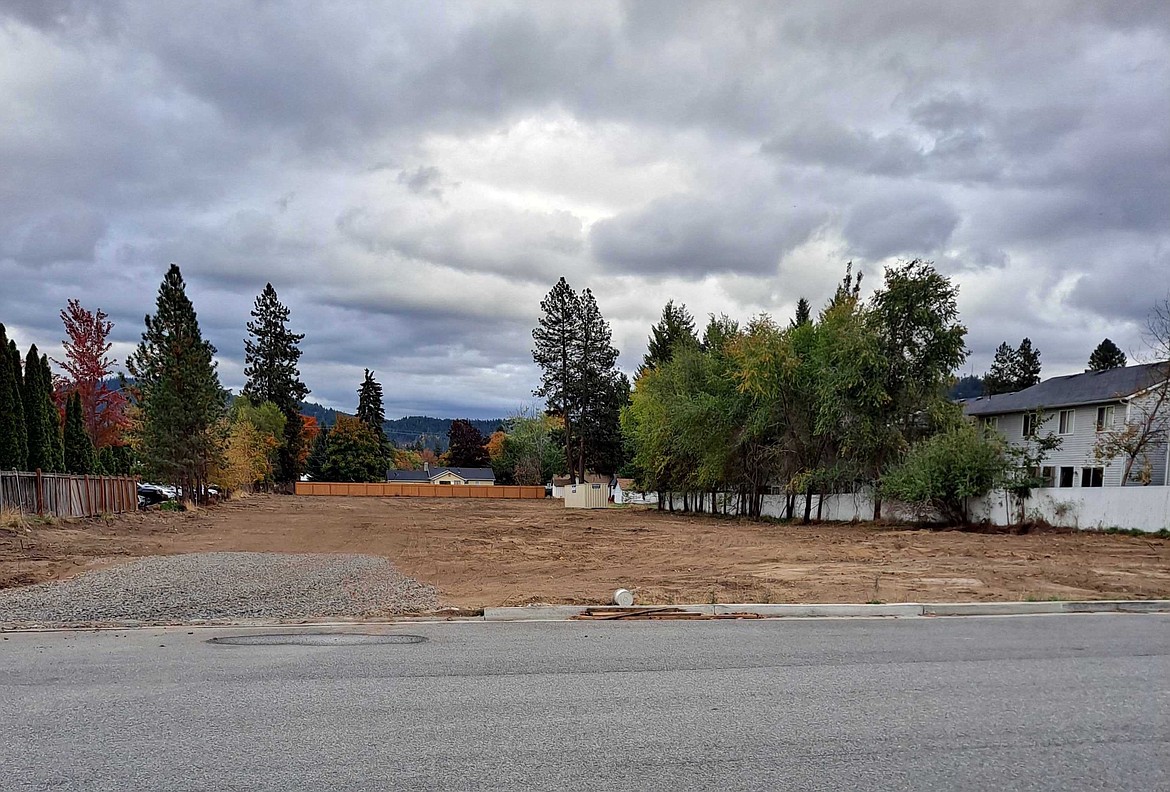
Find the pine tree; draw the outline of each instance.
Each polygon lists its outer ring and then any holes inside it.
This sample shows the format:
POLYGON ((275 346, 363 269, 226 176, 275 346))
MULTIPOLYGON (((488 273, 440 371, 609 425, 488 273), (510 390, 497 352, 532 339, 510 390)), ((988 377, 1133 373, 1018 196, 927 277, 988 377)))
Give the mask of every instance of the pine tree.
MULTIPOLYGON (((53 377, 47 355, 42 355, 39 362, 40 369, 39 378, 43 388, 45 397, 42 403, 42 408, 45 412, 44 419, 50 445, 48 465, 43 469, 47 472, 63 473, 65 469, 64 465, 63 434, 60 414, 53 396, 53 377)), ((129 474, 129 466, 122 472, 129 474)), ((128 457, 128 453, 123 455, 128 457)))
MULTIPOLYGON (((811 310, 809 301, 802 297, 798 301, 794 317, 790 322, 790 327, 794 328, 811 323, 811 310)), ((860 274, 858 280, 860 283, 860 274)))
POLYGON ((652 327, 647 350, 641 367, 638 372, 639 376, 647 370, 655 368, 671 360, 676 350, 682 346, 698 346, 698 340, 695 334, 694 320, 685 305, 675 306, 672 299, 665 305, 659 322, 652 327))
POLYGON ((64 446, 65 468, 67 473, 78 475, 95 473, 96 459, 94 447, 86 431, 82 405, 80 395, 75 391, 68 396, 64 437, 64 446))
POLYGON ((14 368, 9 353, 9 343, 4 326, 0 323, 0 470, 27 470, 27 436, 26 421, 20 389, 19 362, 14 368))
POLYGON ((985 394, 991 396, 1015 391, 1015 372, 1017 352, 1015 348, 1003 341, 997 349, 990 369, 984 377, 985 394))
POLYGON ((172 264, 159 288, 155 316, 146 316, 142 340, 127 362, 129 373, 135 378, 140 418, 138 438, 141 461, 148 475, 180 487, 185 496, 198 502, 205 499, 208 469, 219 452, 219 441, 213 429, 224 414, 225 398, 216 370, 214 346, 203 339, 194 307, 185 292, 185 286, 179 267, 172 264))
POLYGON ((242 394, 256 405, 269 401, 276 405, 286 417, 275 477, 278 483, 293 482, 300 476, 300 459, 304 442, 303 427, 298 415, 302 402, 310 391, 301 380, 297 365, 302 352, 298 346, 305 336, 288 330, 289 309, 280 302, 272 284, 268 283, 256 300, 251 315, 254 320, 247 323, 249 339, 245 339, 245 375, 248 379, 242 394))
POLYGON ((1016 352, 1015 383, 1015 390, 1022 390, 1039 383, 1041 371, 1040 351, 1034 348, 1029 338, 1025 337, 1016 352))
POLYGON ((383 390, 381 385, 374 379, 373 374, 369 369, 365 369, 364 378, 358 392, 359 397, 356 417, 364 423, 378 438, 385 457, 389 458, 389 445, 385 432, 385 416, 383 402, 383 390))
POLYGON ((1089 371, 1103 371, 1127 366, 1128 361, 1124 352, 1113 342, 1109 338, 1105 338, 1093 351, 1088 361, 1089 371))
POLYGON ((577 440, 578 471, 584 476, 588 460, 595 457, 600 440, 620 431, 618 414, 607 407, 616 398, 617 378, 616 366, 618 351, 612 344, 612 334, 608 323, 604 319, 590 289, 585 289, 581 294, 578 330, 573 339, 574 378, 571 384, 572 399, 579 407, 579 430, 577 440))
POLYGON ((577 470, 574 461, 574 432, 577 418, 574 385, 576 374, 574 339, 580 328, 581 304, 578 296, 562 277, 541 302, 541 316, 533 333, 534 344, 533 357, 542 373, 540 386, 533 391, 534 395, 544 398, 548 412, 563 419, 566 467, 571 478, 577 470))
POLYGON ((26 354, 24 373, 24 407, 28 444, 28 469, 49 472, 55 471, 55 446, 53 433, 56 428, 55 423, 50 427, 49 420, 49 409, 56 411, 53 407, 48 384, 44 382, 40 356, 37 351, 37 347, 33 343, 26 354))

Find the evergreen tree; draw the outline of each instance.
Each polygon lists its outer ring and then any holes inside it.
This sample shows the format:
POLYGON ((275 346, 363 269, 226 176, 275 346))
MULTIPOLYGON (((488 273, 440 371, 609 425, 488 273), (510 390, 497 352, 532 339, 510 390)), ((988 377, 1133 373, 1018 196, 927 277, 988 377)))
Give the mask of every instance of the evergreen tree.
POLYGON ((9 352, 9 343, 4 326, 0 323, 0 470, 27 470, 27 436, 26 421, 21 394, 19 370, 19 359, 14 367, 9 352))
MULTIPOLYGON (((47 355, 42 355, 39 362, 40 371, 39 378, 46 397, 42 403, 42 408, 45 412, 44 420, 50 446, 49 453, 48 466, 43 469, 48 472, 64 473, 65 469, 64 465, 63 434, 61 417, 53 396, 53 377, 47 355)), ((122 447, 125 458, 129 458, 128 447, 122 447)), ((130 470, 127 464, 121 472, 128 475, 130 470)))
POLYGON ((55 439, 53 435, 57 425, 49 425, 49 410, 56 411, 53 407, 48 384, 43 381, 40 357, 35 344, 30 346, 25 360, 24 383, 24 407, 28 446, 28 469, 49 472, 55 471, 55 439))
MULTIPOLYGON (((618 399, 617 363, 618 351, 612 344, 612 334, 608 323, 604 320, 591 290, 585 289, 581 294, 578 330, 573 339, 574 378, 571 384, 572 400, 579 408, 578 415, 579 429, 577 440, 578 470, 583 476, 587 469, 587 461, 596 458, 601 442, 620 434, 619 417, 621 403, 616 410, 611 409, 618 399)), ((628 401, 628 380, 625 393, 628 401)))
POLYGON ((984 387, 986 395, 991 396, 1015 391, 1015 375, 1017 350, 1006 342, 1002 342, 997 349, 990 369, 984 377, 984 387))
POLYGON ((994 395, 1019 391, 1039 383, 1041 367, 1039 350, 1034 348, 1029 338, 1025 337, 1018 348, 1014 347, 1004 342, 997 348, 991 368, 985 376, 984 381, 986 395, 994 395))
POLYGON ((66 473, 79 475, 94 473, 96 458, 93 444, 86 432, 83 411, 80 396, 76 391, 68 396, 64 437, 64 456, 66 473))
POLYGON ((323 481, 327 457, 328 438, 330 431, 329 426, 323 426, 315 437, 306 461, 306 473, 311 481, 323 481))
POLYGON ((533 357, 542 373, 540 386, 533 391, 534 395, 544 398, 548 412, 562 419, 566 468, 571 478, 577 470, 574 463, 573 442, 577 416, 573 388, 575 374, 574 337, 579 330, 581 306, 579 297, 562 277, 541 302, 541 316, 533 333, 534 344, 533 357))
POLYGON ((651 328, 651 335, 648 341, 648 349, 638 373, 639 377, 644 372, 671 360, 677 348, 683 345, 690 346, 698 346, 698 340, 695 331, 693 318, 684 305, 675 306, 672 299, 665 305, 659 322, 651 328))
POLYGON ((148 475, 180 487, 186 497, 199 502, 205 500, 208 469, 219 452, 219 440, 213 430, 224 414, 225 395, 217 376, 213 345, 203 339, 194 307, 185 292, 185 286, 179 267, 172 264, 159 288, 155 316, 146 316, 142 340, 127 362, 127 367, 135 382, 140 419, 138 438, 141 461, 148 475))
POLYGON ((359 399, 356 417, 369 427, 378 438, 385 457, 389 459, 389 444, 385 432, 385 416, 383 402, 383 390, 381 384, 374 379, 373 374, 369 369, 365 369, 364 378, 358 392, 359 399))
POLYGON ((1022 390, 1039 383, 1041 371, 1040 351, 1034 348, 1029 338, 1025 337, 1016 352, 1015 383, 1015 390, 1022 390))
POLYGON ((1093 351, 1088 361, 1089 371, 1103 371, 1115 368, 1125 367, 1128 361, 1124 352, 1113 342, 1109 338, 1105 338, 1093 351))
POLYGON ((247 323, 249 339, 245 339, 245 375, 248 379, 242 394, 257 406, 267 401, 277 405, 286 418, 274 477, 279 484, 297 480, 301 474, 299 461, 304 442, 303 425, 298 416, 302 401, 309 392, 299 375, 298 361, 302 353, 298 345, 305 335, 291 332, 288 328, 289 309, 280 302, 272 284, 268 283, 256 300, 251 315, 254 320, 247 323))
POLYGON ((485 467, 490 463, 486 446, 487 440, 481 432, 466 419, 455 419, 451 424, 448 434, 449 441, 448 458, 448 464, 457 467, 485 467))
MULTIPOLYGON (((802 297, 798 301, 794 317, 790 322, 790 328, 796 328, 811 323, 811 310, 809 301, 802 297)), ((860 274, 857 281, 860 282, 860 274)))

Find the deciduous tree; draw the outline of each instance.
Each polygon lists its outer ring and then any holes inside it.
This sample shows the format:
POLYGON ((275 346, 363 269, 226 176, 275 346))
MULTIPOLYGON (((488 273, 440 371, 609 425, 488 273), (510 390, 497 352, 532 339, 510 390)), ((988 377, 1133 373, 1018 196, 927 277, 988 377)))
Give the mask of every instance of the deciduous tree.
POLYGON ((67 337, 62 341, 66 356, 63 361, 55 361, 66 373, 60 385, 59 398, 63 404, 69 393, 76 392, 80 398, 85 429, 95 447, 100 448, 122 444, 128 421, 126 413, 127 403, 126 396, 121 390, 108 387, 114 371, 115 360, 108 355, 112 345, 108 340, 113 324, 102 310, 92 312, 82 307, 77 299, 70 299, 66 307, 60 313, 67 337))
POLYGON ((372 482, 385 480, 386 461, 383 443, 370 426, 360 419, 347 416, 338 416, 337 422, 329 432, 326 448, 326 457, 322 472, 323 480, 343 482, 372 482))
POLYGON ((449 447, 447 452, 449 464, 456 467, 486 467, 489 463, 488 452, 486 448, 487 438, 466 419, 457 419, 452 422, 448 433, 449 447))

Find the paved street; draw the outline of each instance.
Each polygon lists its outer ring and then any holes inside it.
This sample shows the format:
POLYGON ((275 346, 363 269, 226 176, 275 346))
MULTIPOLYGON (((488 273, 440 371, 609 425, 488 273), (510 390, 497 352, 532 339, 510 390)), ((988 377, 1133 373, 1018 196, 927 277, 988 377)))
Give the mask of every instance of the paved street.
POLYGON ((667 790, 890 789, 1152 790, 1170 788, 1170 617, 1159 615, 1083 615, 970 619, 846 620, 673 623, 439 623, 383 628, 382 632, 424 636, 419 644, 253 646, 208 644, 210 637, 254 634, 247 630, 152 630, 100 633, 6 634, 0 644, 0 778, 3 790, 285 790, 494 789, 667 790))

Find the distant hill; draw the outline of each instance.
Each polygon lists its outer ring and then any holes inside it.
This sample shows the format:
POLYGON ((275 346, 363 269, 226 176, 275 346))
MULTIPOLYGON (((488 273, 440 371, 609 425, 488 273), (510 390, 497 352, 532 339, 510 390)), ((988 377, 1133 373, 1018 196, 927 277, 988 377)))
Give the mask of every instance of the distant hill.
MULTIPOLYGON (((431 448, 440 453, 447 450, 449 429, 453 419, 424 416, 409 416, 403 418, 388 420, 384 423, 384 430, 388 438, 400 447, 419 445, 431 448)), ((331 426, 336 422, 337 416, 348 414, 311 402, 304 402, 302 410, 303 414, 313 416, 322 426, 331 426)), ((486 436, 497 430, 505 419, 471 420, 472 425, 486 436)))

